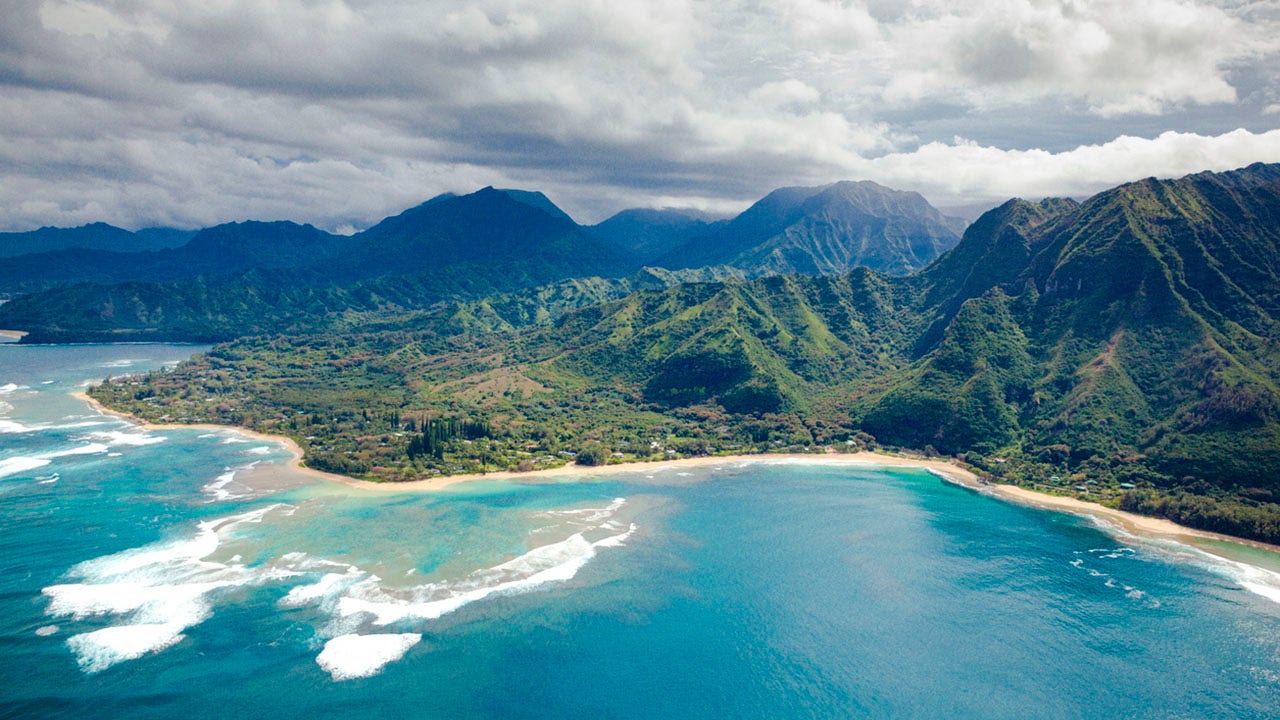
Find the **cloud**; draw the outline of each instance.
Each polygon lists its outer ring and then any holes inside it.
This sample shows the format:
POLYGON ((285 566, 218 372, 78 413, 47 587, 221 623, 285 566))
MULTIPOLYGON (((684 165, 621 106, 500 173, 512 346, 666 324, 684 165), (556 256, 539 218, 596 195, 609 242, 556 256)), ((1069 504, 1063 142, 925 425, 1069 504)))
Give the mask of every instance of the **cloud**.
POLYGON ((885 97, 892 102, 910 102, 951 89, 956 99, 982 106, 998 106, 1050 95, 1083 102, 1091 111, 1108 117, 1128 113, 1156 113, 1183 103, 1211 104, 1236 101, 1236 93, 1227 76, 1233 64, 1277 51, 1277 41, 1269 30, 1249 24, 1218 6, 1181 0, 998 0, 960 9, 948 2, 922 2, 920 15, 893 28, 885 54, 904 59, 908 67, 885 83, 885 97), (901 51, 906 47, 919 48, 914 56, 901 51))
POLYGON ((1235 156, 1244 162, 1272 157, 1280 15, 1270 3, 1197 0, 1001 0, 986 3, 789 0, 785 2, 669 0, 625 4, 600 0, 500 0, 401 2, 390 0, 228 0, 196 4, 159 0, 11 0, 0 33, 0 229, 105 220, 130 227, 152 224, 200 225, 249 217, 299 219, 325 227, 364 226, 441 191, 467 191, 488 183, 544 189, 576 216, 589 222, 629 205, 676 201, 717 209, 740 204, 780 185, 868 177, 957 199, 1015 194, 1058 194, 1147 173, 1198 171, 1235 156), (991 120, 982 145, 952 140, 991 120), (1035 148, 1046 134, 1055 138, 1057 153, 1035 148))
POLYGON ((1007 199, 1011 197, 1084 196, 1121 183, 1151 176, 1170 178, 1205 170, 1226 171, 1257 162, 1280 162, 1280 129, 1258 134, 1239 129, 1216 137, 1170 131, 1153 138, 1123 136, 1104 144, 1082 146, 1056 154, 1040 150, 1003 150, 958 139, 952 143, 929 143, 910 153, 891 154, 866 162, 864 175, 887 183, 919 190, 938 203, 946 204, 1007 199))

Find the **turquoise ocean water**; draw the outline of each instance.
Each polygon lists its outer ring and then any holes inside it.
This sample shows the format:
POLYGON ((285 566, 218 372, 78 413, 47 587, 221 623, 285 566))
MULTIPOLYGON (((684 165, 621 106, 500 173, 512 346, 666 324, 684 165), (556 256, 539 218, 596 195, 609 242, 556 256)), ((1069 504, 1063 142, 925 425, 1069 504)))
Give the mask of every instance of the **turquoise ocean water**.
POLYGON ((0 348, 0 718, 332 718, 1273 718, 1280 714, 1280 579, 1271 556, 1241 554, 1250 564, 1215 557, 1194 548, 1106 532, 1088 520, 1007 504, 944 483, 925 472, 786 462, 735 464, 699 470, 649 468, 590 482, 475 483, 438 495, 363 492, 291 473, 281 448, 227 431, 148 430, 99 414, 69 395, 86 381, 175 362, 196 349, 165 345, 0 348))

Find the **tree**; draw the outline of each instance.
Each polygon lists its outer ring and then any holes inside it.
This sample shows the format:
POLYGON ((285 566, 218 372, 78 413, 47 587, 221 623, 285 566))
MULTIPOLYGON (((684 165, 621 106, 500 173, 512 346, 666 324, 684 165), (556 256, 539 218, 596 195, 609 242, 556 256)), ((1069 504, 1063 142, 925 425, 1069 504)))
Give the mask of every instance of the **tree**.
POLYGON ((575 460, 576 464, 587 466, 601 466, 606 464, 609 456, 609 452, 602 444, 593 442, 585 444, 578 452, 575 460))

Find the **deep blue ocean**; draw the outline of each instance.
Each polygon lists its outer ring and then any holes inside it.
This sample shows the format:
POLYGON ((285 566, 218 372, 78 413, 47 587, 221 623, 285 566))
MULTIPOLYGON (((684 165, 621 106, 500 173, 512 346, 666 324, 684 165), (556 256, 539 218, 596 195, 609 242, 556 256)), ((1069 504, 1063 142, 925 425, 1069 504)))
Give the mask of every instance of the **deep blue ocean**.
POLYGON ((32 347, 0 344, 0 717, 9 718, 980 718, 1271 718, 1280 717, 1280 578, 1276 556, 1239 548, 1229 560, 1189 546, 1125 535, 1082 518, 1008 504, 943 482, 923 471, 794 462, 732 464, 706 469, 651 468, 586 482, 475 483, 438 494, 367 492, 294 473, 283 449, 225 430, 145 429, 96 412, 70 395, 89 381, 177 362, 200 348, 162 345, 32 347))

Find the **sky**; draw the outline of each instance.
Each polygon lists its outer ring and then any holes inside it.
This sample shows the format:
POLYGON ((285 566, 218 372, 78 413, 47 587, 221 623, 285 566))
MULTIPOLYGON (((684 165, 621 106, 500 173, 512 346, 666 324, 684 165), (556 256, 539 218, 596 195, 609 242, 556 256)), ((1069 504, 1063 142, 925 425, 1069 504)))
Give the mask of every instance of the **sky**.
POLYGON ((581 223, 595 223, 626 207, 685 207, 733 213, 777 187, 863 179, 922 193, 938 207, 992 205, 1010 197, 1083 196, 1126 181, 1280 161, 1280 0, 771 0, 473 0, 0 0, 0 231, 104 221, 131 229, 150 226, 199 227, 230 221, 288 219, 346 233, 444 192, 470 192, 487 185, 542 190, 581 223))

